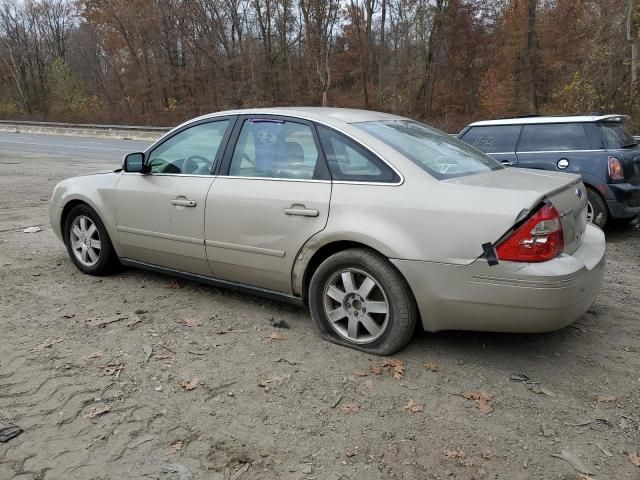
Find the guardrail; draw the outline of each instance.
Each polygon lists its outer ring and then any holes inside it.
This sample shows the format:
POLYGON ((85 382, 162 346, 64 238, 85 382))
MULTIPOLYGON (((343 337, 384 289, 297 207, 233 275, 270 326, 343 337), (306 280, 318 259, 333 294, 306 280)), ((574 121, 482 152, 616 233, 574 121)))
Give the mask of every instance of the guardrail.
POLYGON ((96 137, 123 138, 141 140, 154 140, 171 129, 167 127, 134 126, 124 125, 80 124, 69 123, 49 122, 15 121, 0 120, 0 131, 5 132, 47 134, 96 137))

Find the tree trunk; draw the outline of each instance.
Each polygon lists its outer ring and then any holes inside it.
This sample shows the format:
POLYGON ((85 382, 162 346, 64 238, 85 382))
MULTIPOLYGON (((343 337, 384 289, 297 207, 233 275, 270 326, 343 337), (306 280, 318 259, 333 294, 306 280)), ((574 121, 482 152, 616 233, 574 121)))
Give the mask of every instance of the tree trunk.
POLYGON ((626 38, 631 47, 630 77, 629 94, 630 100, 633 97, 635 84, 637 79, 637 44, 635 36, 634 20, 635 14, 635 0, 627 0, 627 9, 626 32, 626 38))
POLYGON ((528 0, 527 17, 527 44, 525 54, 525 59, 526 77, 528 97, 528 109, 530 114, 537 114, 538 110, 536 90, 535 74, 536 52, 536 47, 535 24, 536 18, 537 0, 528 0))

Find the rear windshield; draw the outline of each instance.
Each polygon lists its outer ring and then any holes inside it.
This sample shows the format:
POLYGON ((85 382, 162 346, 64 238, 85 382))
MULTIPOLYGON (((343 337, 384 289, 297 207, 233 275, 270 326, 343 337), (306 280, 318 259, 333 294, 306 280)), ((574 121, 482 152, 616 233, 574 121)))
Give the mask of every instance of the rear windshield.
POLYGON ((382 141, 408 158, 437 179, 445 179, 470 175, 504 168, 500 163, 465 143, 449 135, 420 123, 409 120, 392 120, 355 123, 354 126, 363 130, 382 141))
POLYGON ((609 148, 613 149, 626 148, 631 147, 636 145, 636 142, 624 123, 620 122, 598 122, 597 124, 601 130, 609 148))

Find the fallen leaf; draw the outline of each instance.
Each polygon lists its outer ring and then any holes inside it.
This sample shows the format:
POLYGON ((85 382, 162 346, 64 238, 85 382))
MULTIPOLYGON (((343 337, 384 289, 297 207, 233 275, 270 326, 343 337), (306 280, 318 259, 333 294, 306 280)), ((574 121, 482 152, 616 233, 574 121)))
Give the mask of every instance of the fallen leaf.
POLYGON ((381 367, 377 366, 372 366, 370 369, 371 372, 375 375, 380 375, 383 373, 383 369, 381 367))
POLYGON ((398 380, 402 378, 405 372, 404 364, 401 360, 393 359, 384 360, 380 366, 383 369, 392 369, 393 373, 393 377, 398 380))
POLYGON ((30 226, 32 227, 28 227, 23 230, 24 233, 36 233, 41 231, 41 228, 37 226, 30 226))
POLYGON ((485 392, 481 391, 469 391, 463 393, 462 396, 467 399, 475 401, 479 409, 482 414, 488 414, 493 412, 493 407, 489 403, 491 396, 485 392))
POLYGON ((179 289, 182 287, 176 282, 170 282, 166 287, 166 288, 171 289, 179 289))
POLYGON ((267 338, 266 336, 266 341, 276 341, 283 340, 287 337, 277 332, 273 331, 267 338))
POLYGON ((439 365, 435 363, 430 362, 426 362, 424 365, 424 367, 433 372, 437 372, 439 367, 439 365))
POLYGON ((627 452, 628 457, 630 462, 634 465, 638 467, 640 467, 640 454, 639 456, 636 450, 627 452))
POLYGON ((419 403, 412 399, 410 399, 406 405, 405 404, 404 409, 409 410, 409 411, 414 413, 423 412, 424 406, 424 405, 419 403))
POLYGON ((445 456, 449 459, 457 459, 461 460, 465 458, 465 453, 460 449, 456 449, 448 450, 448 449, 443 452, 445 456))
POLYGON ((355 371, 354 374, 355 376, 360 377, 364 377, 368 376, 368 372, 364 371, 355 371))
POLYGON ((586 466, 580 458, 575 454, 567 449, 563 449, 560 454, 552 454, 553 457, 559 458, 564 460, 573 466, 572 467, 580 473, 589 475, 593 473, 592 469, 586 466))
POLYGON ((196 389, 198 386, 199 380, 200 382, 199 378, 196 377, 189 381, 183 381, 181 385, 184 388, 189 391, 196 389))
POLYGON ((356 450, 354 449, 346 448, 345 451, 345 455, 348 457, 354 457, 356 454, 356 450))
POLYGON ((200 326, 202 325, 202 321, 198 319, 192 318, 188 318, 190 319, 182 319, 177 322, 188 327, 195 327, 200 326))
POLYGON ((617 399, 617 397, 612 395, 598 395, 594 397, 598 403, 604 403, 615 402, 617 399))
POLYGON ((360 409, 360 405, 357 403, 347 403, 342 406, 342 410, 346 413, 358 413, 360 409))
POLYGON ((99 406, 93 407, 90 411, 85 417, 85 418, 90 419, 92 419, 111 411, 111 406, 109 405, 102 405, 104 406, 99 406))
POLYGON ((538 394, 542 394, 546 395, 550 397, 556 397, 555 393, 544 387, 543 387, 536 385, 529 388, 529 390, 533 393, 538 394))
POLYGON ((60 343, 64 340, 61 338, 55 338, 49 337, 40 344, 36 346, 33 350, 36 351, 41 351, 49 348, 58 343, 60 343))
POLYGON ((183 440, 182 442, 181 440, 174 443, 169 446, 169 449, 171 453, 175 453, 179 451, 183 448, 183 440))

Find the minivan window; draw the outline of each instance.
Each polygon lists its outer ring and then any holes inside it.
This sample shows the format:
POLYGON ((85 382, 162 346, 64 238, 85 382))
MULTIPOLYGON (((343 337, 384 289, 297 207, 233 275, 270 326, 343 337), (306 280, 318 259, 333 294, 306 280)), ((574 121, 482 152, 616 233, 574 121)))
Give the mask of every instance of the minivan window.
POLYGON ((601 131, 609 148, 613 149, 626 148, 631 147, 636 145, 636 142, 624 123, 618 122, 598 122, 597 124, 601 131))
POLYGON ((539 151, 556 151, 579 150, 586 150, 590 148, 583 125, 579 123, 557 123, 555 124, 531 124, 525 125, 521 137, 518 147, 518 152, 539 151))
POLYGON ((460 138, 465 142, 486 153, 498 153, 515 152, 516 145, 523 125, 494 125, 490 126, 480 126, 472 127, 460 138))
POLYGON ((354 126, 363 130, 377 138, 405 156, 434 177, 439 180, 475 174, 504 168, 499 162, 463 142, 435 129, 415 121, 407 120, 390 120, 355 123, 354 126))

